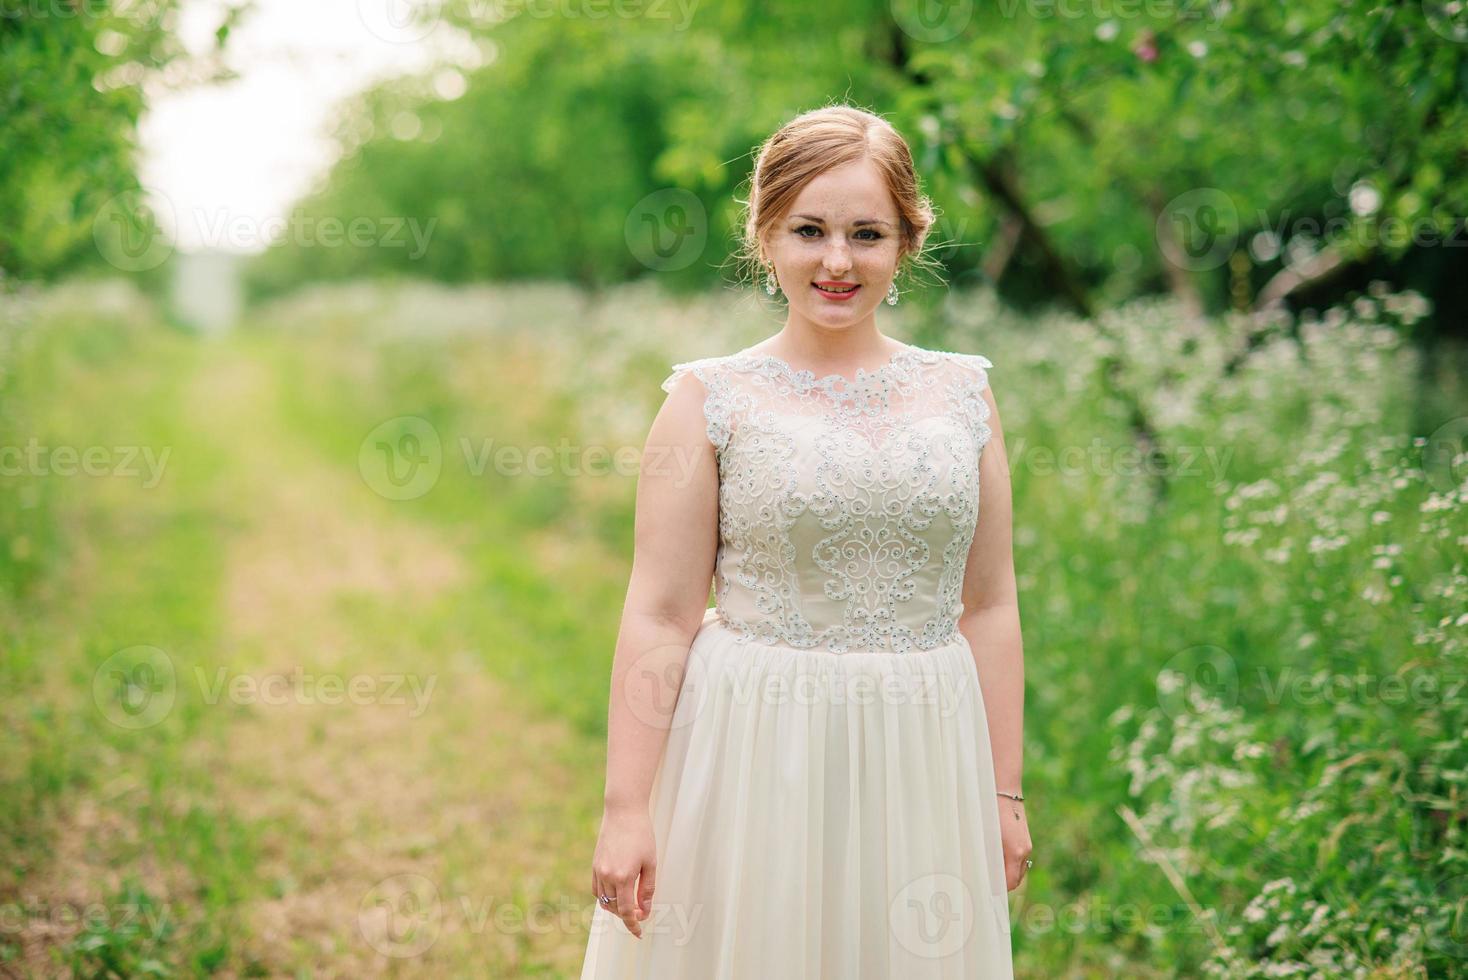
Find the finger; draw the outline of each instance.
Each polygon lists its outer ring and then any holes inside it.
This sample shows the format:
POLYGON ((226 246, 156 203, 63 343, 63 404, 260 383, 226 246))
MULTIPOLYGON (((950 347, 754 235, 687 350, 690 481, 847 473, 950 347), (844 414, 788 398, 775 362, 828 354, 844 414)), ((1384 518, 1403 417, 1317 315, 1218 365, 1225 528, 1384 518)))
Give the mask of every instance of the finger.
POLYGON ((656 875, 656 865, 649 865, 644 867, 639 879, 638 896, 638 907, 641 918, 645 919, 650 915, 652 899, 655 891, 656 875))
POLYGON ((619 915, 617 902, 618 888, 609 877, 598 876, 595 890, 596 906, 606 913, 615 916, 619 915), (603 896, 608 896, 612 900, 607 902, 600 901, 603 896))
POLYGON ((640 938, 641 934, 641 927, 636 915, 636 898, 635 883, 629 880, 618 885, 617 895, 617 913, 623 920, 630 932, 640 938))
POLYGON ((605 883, 597 876, 594 873, 593 880, 593 894, 597 908, 607 911, 611 911, 609 906, 601 901, 601 896, 611 894, 606 889, 605 883))

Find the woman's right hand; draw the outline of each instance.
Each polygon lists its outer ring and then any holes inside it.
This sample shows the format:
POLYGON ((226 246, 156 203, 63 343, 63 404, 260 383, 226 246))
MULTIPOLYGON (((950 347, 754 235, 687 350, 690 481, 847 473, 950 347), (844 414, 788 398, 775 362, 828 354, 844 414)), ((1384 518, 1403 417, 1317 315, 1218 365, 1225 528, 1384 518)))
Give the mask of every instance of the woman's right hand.
POLYGON ((593 893, 598 905, 619 916, 632 934, 638 938, 642 937, 641 921, 650 916, 656 869, 656 844, 650 815, 646 807, 619 808, 608 806, 604 811, 600 833, 593 860, 593 893), (601 895, 615 897, 611 905, 600 902, 601 895))

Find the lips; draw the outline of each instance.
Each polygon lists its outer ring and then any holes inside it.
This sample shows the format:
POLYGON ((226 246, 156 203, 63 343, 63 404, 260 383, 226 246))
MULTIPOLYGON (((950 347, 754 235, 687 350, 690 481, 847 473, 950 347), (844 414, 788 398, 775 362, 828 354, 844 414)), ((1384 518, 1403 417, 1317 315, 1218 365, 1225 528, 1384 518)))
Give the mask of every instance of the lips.
POLYGON ((860 288, 859 284, 842 281, 819 281, 812 284, 815 289, 824 296, 834 300, 841 300, 848 299, 856 293, 860 288))

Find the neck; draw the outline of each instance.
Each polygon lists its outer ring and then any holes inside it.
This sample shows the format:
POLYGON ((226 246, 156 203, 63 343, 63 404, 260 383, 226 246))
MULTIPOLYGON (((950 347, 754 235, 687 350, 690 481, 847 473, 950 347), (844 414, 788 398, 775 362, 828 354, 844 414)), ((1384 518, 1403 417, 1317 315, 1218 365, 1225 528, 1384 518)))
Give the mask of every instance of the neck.
POLYGON ((855 323, 834 327, 818 324, 792 311, 781 331, 769 339, 769 347, 788 353, 789 358, 808 364, 851 364, 888 358, 900 347, 900 343, 881 334, 877 327, 874 313, 855 323))

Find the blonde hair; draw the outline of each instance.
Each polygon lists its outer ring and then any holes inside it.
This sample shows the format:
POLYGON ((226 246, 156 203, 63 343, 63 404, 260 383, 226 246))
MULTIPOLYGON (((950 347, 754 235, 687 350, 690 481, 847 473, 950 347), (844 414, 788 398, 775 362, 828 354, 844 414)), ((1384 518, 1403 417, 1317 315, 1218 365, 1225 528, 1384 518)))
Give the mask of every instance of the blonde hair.
POLYGON ((937 216, 931 201, 921 192, 909 144, 884 117, 848 104, 835 104, 801 113, 766 139, 758 149, 755 166, 750 177, 748 198, 742 201, 740 246, 735 258, 744 265, 752 282, 766 265, 761 242, 792 205, 799 193, 813 178, 829 170, 870 158, 880 170, 900 216, 899 273, 904 263, 923 264, 923 246, 937 216))

